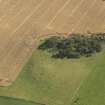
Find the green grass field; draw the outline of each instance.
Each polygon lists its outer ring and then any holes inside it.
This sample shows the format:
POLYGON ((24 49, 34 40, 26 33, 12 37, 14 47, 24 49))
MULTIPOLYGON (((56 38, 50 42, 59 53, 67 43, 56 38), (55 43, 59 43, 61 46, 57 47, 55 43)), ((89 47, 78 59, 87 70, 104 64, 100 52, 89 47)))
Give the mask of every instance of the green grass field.
MULTIPOLYGON (((36 50, 33 54, 29 61, 25 66, 17 79, 14 83, 14 84, 8 87, 0 87, 0 96, 6 96, 33 101, 39 103, 49 105, 71 105, 69 104, 76 105, 101 105, 105 104, 105 98, 104 91, 105 86, 104 82, 105 78, 105 71, 104 73, 105 65, 105 51, 102 52, 89 58, 71 59, 68 60, 66 59, 63 60, 51 58, 49 54, 45 52, 36 50), (73 102, 78 99, 75 103, 73 102)), ((1 99, 0 102, 1 104, 1 99)))
POLYGON ((96 59, 90 66, 92 69, 91 73, 86 80, 79 90, 77 95, 76 96, 74 100, 76 100, 78 98, 80 99, 76 102, 78 103, 73 102, 72 105, 105 105, 105 51, 103 52, 98 56, 96 56, 98 57, 94 59, 96 59))

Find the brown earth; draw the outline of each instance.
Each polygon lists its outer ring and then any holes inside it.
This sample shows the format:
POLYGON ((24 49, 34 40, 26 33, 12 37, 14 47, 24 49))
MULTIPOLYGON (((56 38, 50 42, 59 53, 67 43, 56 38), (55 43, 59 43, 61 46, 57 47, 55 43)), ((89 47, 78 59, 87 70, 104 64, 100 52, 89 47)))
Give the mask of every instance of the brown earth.
POLYGON ((50 33, 55 33, 57 32, 62 33, 83 32, 83 33, 88 31, 95 32, 104 32, 105 30, 105 12, 104 14, 105 8, 105 2, 101 0, 51 0, 4 0, 0 0, 0 86, 6 86, 11 84, 16 78, 24 65, 28 60, 34 50, 37 43, 37 38, 39 38, 41 34, 42 36, 46 35, 50 35, 50 33))

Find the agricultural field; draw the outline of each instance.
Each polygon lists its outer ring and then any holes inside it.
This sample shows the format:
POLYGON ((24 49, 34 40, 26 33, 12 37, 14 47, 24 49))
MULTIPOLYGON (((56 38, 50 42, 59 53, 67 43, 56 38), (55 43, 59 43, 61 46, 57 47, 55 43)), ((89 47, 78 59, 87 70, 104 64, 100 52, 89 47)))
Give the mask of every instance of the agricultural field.
POLYGON ((95 33, 100 32, 105 33, 105 4, 104 0, 51 0, 0 0, 0 105, 104 105, 105 103, 105 82, 104 84, 105 78, 105 49, 101 52, 93 55, 93 56, 86 58, 87 57, 82 57, 78 59, 55 59, 51 57, 50 53, 43 51, 37 49, 40 39, 41 39, 55 35, 69 35, 72 33, 95 33))
POLYGON ((104 73, 105 51, 103 51, 91 57, 87 58, 84 57, 79 59, 66 59, 66 58, 62 60, 61 59, 57 59, 51 58, 50 54, 45 51, 45 52, 38 50, 36 50, 33 54, 29 61, 24 67, 22 71, 17 79, 11 86, 5 87, 0 87, 0 96, 6 96, 11 97, 28 100, 39 103, 47 105, 82 105, 86 104, 87 105, 91 105, 95 104, 96 105, 103 104, 105 103, 104 96, 105 98, 104 91, 104 82, 105 78, 104 73))
POLYGON ((105 93, 104 95, 105 91, 105 82, 104 84, 105 78, 105 70, 104 72, 105 68, 105 53, 104 51, 101 55, 100 53, 100 56, 98 56, 96 61, 95 61, 91 63, 94 63, 89 66, 93 69, 92 70, 90 74, 84 83, 79 90, 75 98, 74 99, 74 100, 71 105, 104 105, 105 103, 105 93), (76 101, 78 98, 78 100, 75 104, 75 99, 76 101))
POLYGON ((0 0, 0 86, 7 86, 14 82, 16 78, 20 72, 25 63, 26 63, 32 54, 32 53, 37 45, 37 38, 40 36, 44 36, 44 35, 58 32, 61 33, 65 33, 80 32, 84 33, 88 31, 93 32, 104 32, 105 30, 105 13, 104 15, 105 7, 105 2, 102 0, 92 0, 94 1, 88 0, 52 0, 54 1, 48 0, 0 0))

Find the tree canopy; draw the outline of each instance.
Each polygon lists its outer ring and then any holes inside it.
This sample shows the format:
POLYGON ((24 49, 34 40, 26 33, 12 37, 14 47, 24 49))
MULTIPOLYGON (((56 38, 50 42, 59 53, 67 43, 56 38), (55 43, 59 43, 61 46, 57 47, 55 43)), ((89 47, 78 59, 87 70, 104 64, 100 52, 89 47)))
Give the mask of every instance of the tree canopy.
POLYGON ((102 44, 105 43, 105 33, 90 33, 86 35, 84 34, 76 33, 72 33, 74 34, 71 34, 67 37, 59 36, 55 36, 45 39, 44 42, 43 42, 39 45, 38 49, 50 51, 52 55, 52 57, 57 58, 80 58, 82 56, 88 57, 91 56, 96 53, 100 52, 102 49, 102 44))

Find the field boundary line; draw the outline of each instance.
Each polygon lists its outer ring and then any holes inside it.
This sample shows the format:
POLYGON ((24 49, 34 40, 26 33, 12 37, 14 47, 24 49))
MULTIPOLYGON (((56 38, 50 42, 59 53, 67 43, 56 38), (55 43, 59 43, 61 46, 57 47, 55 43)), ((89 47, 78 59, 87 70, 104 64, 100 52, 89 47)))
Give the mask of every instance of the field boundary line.
POLYGON ((84 77, 83 81, 82 79, 80 85, 78 86, 73 95, 71 99, 71 101, 70 103, 71 105, 74 99, 78 93, 78 92, 86 80, 88 79, 90 73, 91 75, 92 71, 92 70, 86 75, 88 76, 84 77))

